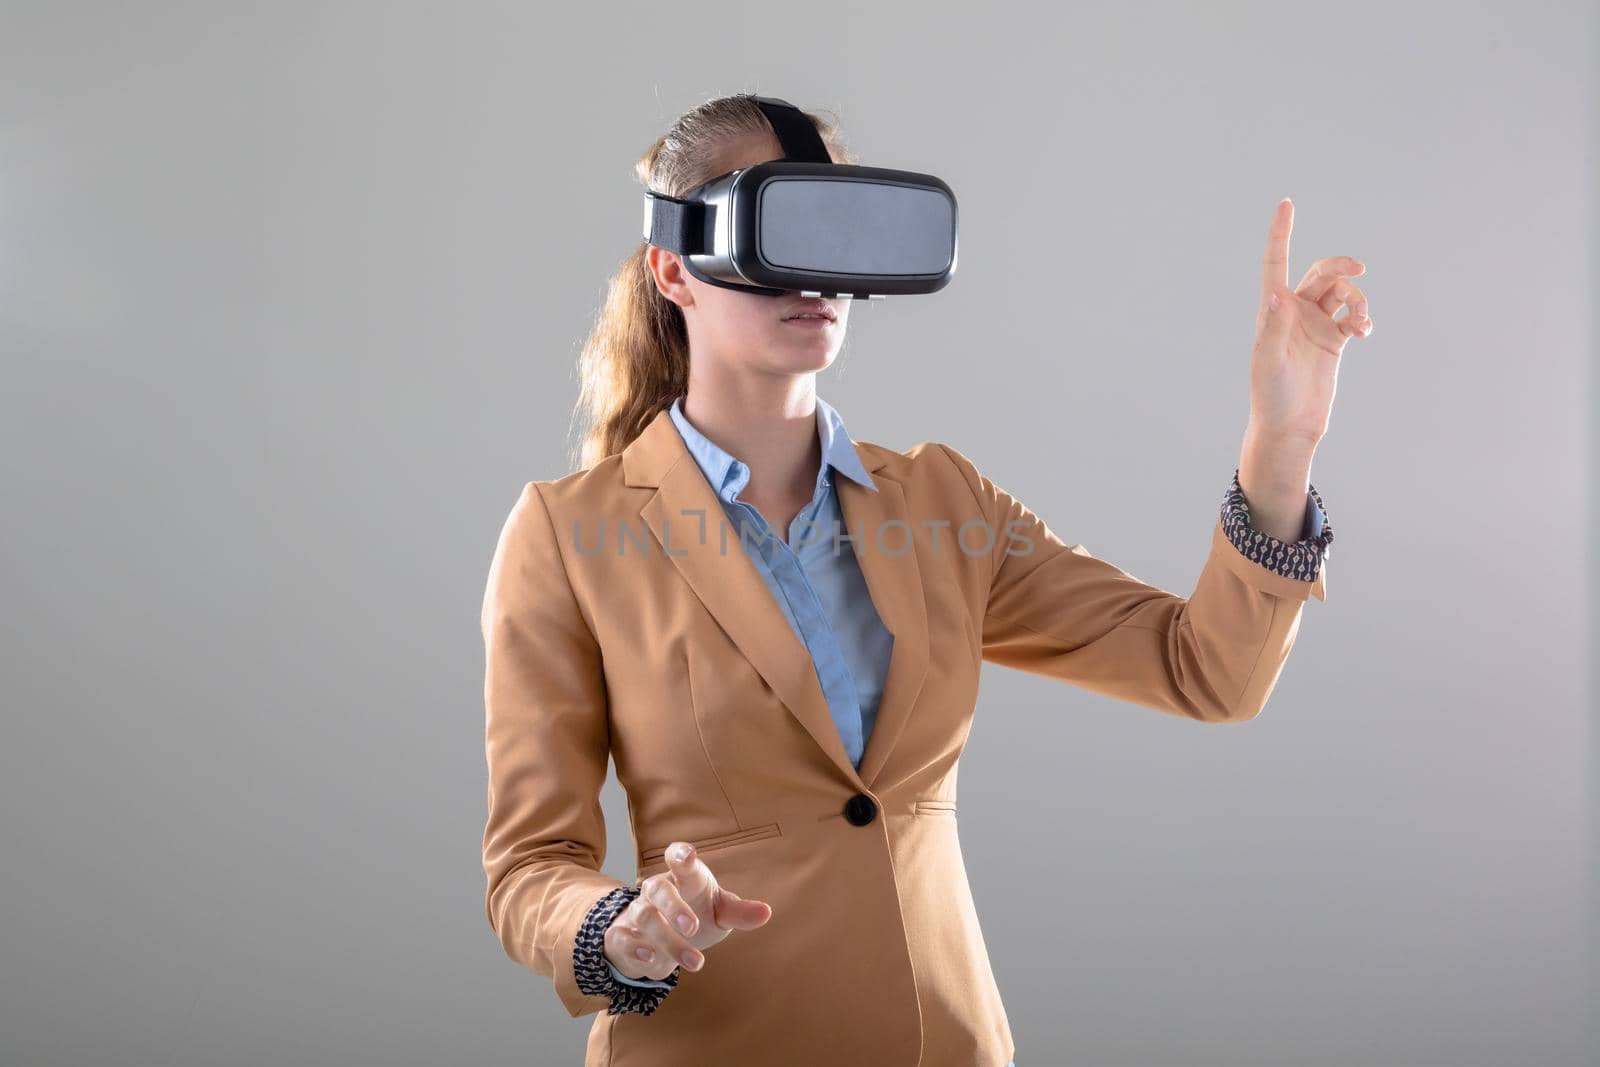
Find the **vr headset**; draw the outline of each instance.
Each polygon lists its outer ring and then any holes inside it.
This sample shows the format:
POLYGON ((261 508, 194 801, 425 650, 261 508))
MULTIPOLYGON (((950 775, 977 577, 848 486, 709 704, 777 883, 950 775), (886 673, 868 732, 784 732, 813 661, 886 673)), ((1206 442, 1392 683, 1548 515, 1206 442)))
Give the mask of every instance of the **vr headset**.
POLYGON ((798 289, 804 297, 880 299, 887 295, 932 293, 946 286, 955 272, 957 257, 957 203, 949 185, 932 175, 902 170, 834 163, 814 124, 795 106, 781 99, 746 94, 757 103, 777 136, 785 157, 716 176, 678 198, 650 191, 645 194, 643 236, 648 243, 678 253, 691 274, 710 285, 777 297, 798 289))

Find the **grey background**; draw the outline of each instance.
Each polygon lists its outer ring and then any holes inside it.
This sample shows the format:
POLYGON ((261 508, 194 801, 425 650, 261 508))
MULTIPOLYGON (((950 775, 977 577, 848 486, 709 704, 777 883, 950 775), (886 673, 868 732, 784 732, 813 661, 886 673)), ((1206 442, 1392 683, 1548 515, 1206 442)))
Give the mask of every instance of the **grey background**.
MULTIPOLYGON (((963 850, 1023 1067, 1061 1065, 1593 1063, 1595 830, 1591 599, 1595 420, 1596 10, 1581 4, 1071 6, 706 5, 8 3, 0 6, 0 511, 4 523, 0 865, 0 1064, 576 1064, 591 1019, 569 1020, 546 980, 507 961, 483 918, 480 598, 497 532, 525 480, 565 474, 576 355, 611 272, 639 236, 634 160, 677 113, 710 96, 750 89, 837 111, 864 162, 938 173, 962 201, 961 268, 944 293, 856 307, 842 358, 818 382, 856 437, 902 448, 929 438, 955 444, 1068 538, 1169 590, 1191 592, 1247 420, 1249 348, 1267 220, 1279 196, 1295 198, 1291 283, 1320 255, 1360 255, 1376 330, 1347 346, 1331 428, 1311 472, 1336 531, 1327 602, 1308 603, 1295 651, 1262 717, 1244 727, 1209 727, 990 666, 961 776, 963 850)), ((611 873, 633 877, 625 799, 607 786, 611 873)))

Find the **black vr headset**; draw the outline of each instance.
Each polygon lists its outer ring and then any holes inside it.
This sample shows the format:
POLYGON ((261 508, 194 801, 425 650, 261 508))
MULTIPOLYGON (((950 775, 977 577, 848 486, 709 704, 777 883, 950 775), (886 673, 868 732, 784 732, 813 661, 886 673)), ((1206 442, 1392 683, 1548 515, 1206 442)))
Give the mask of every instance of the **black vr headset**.
POLYGON ((680 254, 689 272, 708 284, 775 297, 798 289, 803 297, 879 299, 887 295, 932 293, 944 287, 955 273, 957 255, 957 204, 952 190, 936 176, 910 171, 834 163, 814 124, 802 111, 784 100, 747 94, 756 102, 776 133, 785 157, 719 175, 678 198, 646 191, 643 236, 647 242, 680 254))

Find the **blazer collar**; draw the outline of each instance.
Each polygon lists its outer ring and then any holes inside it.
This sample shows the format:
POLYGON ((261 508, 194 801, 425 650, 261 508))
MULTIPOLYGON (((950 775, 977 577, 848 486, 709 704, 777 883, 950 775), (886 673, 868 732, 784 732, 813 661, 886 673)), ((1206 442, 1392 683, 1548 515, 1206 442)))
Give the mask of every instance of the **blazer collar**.
MULTIPOLYGON (((632 487, 656 487, 667 470, 681 458, 693 458, 682 434, 674 423, 670 405, 655 413, 643 431, 621 452, 625 483, 632 487)), ((888 457, 873 449, 864 449, 844 431, 843 419, 818 396, 819 434, 823 435, 824 452, 829 464, 870 489, 876 489, 870 474, 885 466, 888 457)))
MULTIPOLYGON (((748 482, 749 472, 747 465, 711 440, 688 420, 682 409, 683 396, 679 396, 671 403, 669 413, 693 457, 721 499, 730 503, 748 482)), ((841 416, 820 397, 815 397, 815 419, 822 459, 817 472, 814 494, 821 492, 830 468, 877 491, 848 435, 841 416)))
POLYGON ((620 455, 626 485, 655 489, 638 509, 660 548, 713 617, 855 789, 866 790, 878 779, 923 687, 929 662, 929 625, 917 554, 905 540, 924 528, 910 512, 902 483, 882 471, 892 453, 841 435, 864 472, 878 476, 835 481, 847 533, 879 615, 895 640, 877 716, 858 769, 852 764, 840 738, 807 648, 789 623, 739 541, 738 530, 726 528, 720 500, 671 417, 670 408, 663 407, 620 455))

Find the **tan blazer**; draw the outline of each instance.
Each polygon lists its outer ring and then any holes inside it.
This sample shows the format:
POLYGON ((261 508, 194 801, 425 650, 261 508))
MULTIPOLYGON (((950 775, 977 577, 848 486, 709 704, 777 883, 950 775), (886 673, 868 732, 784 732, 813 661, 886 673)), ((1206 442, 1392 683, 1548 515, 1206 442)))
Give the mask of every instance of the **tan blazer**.
POLYGON ((1202 723, 1244 722, 1260 712, 1281 673, 1308 596, 1324 597, 1324 573, 1313 583, 1282 577, 1237 552, 1215 521, 1208 558, 1188 599, 1149 585, 1059 536, 952 447, 926 441, 902 452, 858 440, 855 445, 879 492, 839 477, 833 482, 876 609, 895 638, 881 705, 858 772, 844 749, 807 652, 725 520, 721 505, 664 409, 626 450, 582 471, 525 486, 498 538, 483 605, 489 815, 483 840, 487 917, 510 958, 548 978, 571 1016, 593 1013, 585 1067, 818 1067, 1002 1067, 1016 1052, 968 884, 958 833, 956 775, 986 659, 1202 723), (620 881, 600 872, 608 840, 598 798, 611 756, 626 794, 639 878, 665 871, 664 849, 675 840, 693 841, 723 886, 773 906, 769 922, 708 948, 701 971, 685 971, 653 1015, 607 1013, 608 999, 579 992, 573 970, 574 937, 587 911, 620 881))

